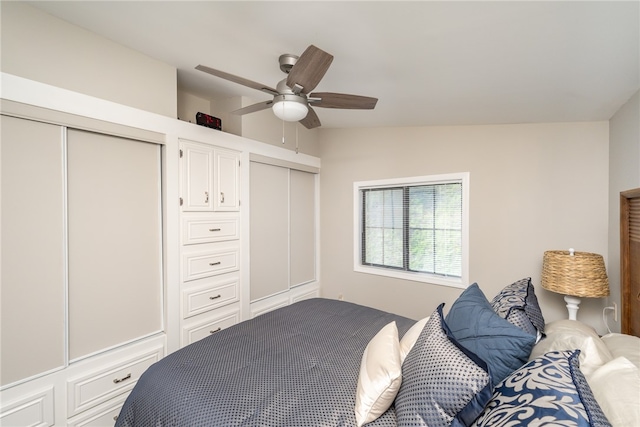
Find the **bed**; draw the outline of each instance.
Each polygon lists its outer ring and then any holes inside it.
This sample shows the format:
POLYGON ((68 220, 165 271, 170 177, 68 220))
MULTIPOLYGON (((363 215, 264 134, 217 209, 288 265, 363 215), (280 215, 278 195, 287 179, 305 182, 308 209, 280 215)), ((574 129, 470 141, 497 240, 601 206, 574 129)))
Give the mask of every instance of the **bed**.
POLYGON ((489 301, 476 283, 466 289, 445 315, 442 304, 429 316, 417 321, 357 304, 320 298, 301 301, 228 328, 171 354, 149 368, 138 381, 117 418, 116 427, 169 426, 479 426, 557 423, 562 425, 623 426, 637 416, 640 404, 631 402, 640 391, 640 338, 616 334, 601 338, 587 326, 562 323, 545 325, 529 277, 511 284, 489 301), (611 376, 630 384, 623 394, 626 416, 618 417, 620 395, 609 389, 611 376))

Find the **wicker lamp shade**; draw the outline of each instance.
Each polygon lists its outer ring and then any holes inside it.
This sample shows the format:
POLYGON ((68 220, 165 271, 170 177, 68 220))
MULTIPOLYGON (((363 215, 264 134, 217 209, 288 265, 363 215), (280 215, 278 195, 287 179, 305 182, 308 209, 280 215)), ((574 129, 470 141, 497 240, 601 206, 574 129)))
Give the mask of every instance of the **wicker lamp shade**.
POLYGON ((594 253, 583 252, 557 251, 546 251, 543 257, 542 288, 558 293, 578 297, 604 297, 609 295, 609 285, 604 261, 602 256, 594 253))

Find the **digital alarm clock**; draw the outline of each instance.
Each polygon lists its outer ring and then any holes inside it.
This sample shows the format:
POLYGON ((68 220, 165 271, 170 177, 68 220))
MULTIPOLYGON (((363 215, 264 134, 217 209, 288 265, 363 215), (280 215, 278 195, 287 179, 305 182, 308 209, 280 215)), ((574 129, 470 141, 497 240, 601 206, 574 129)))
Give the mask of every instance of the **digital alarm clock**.
POLYGON ((201 112, 196 113, 196 124, 200 125, 218 130, 222 129, 221 123, 221 119, 201 112))

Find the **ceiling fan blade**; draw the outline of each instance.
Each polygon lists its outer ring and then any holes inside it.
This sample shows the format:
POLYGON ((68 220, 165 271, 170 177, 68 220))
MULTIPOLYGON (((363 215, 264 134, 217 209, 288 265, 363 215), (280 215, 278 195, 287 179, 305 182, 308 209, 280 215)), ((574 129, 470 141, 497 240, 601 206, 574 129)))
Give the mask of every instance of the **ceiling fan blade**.
POLYGON ((231 114, 242 115, 259 111, 269 108, 270 108, 273 103, 273 99, 268 101, 262 102, 254 104, 232 111, 231 114))
POLYGON ((310 107, 309 106, 307 116, 303 119, 299 121, 302 124, 308 129, 312 129, 321 126, 320 120, 314 110, 310 107))
POLYGON ((327 108, 354 109, 374 109, 378 100, 377 98, 339 93, 323 92, 317 92, 309 95, 309 102, 313 104, 313 106, 327 108), (320 100, 316 100, 317 97, 320 100))
POLYGON ((265 92, 274 95, 278 94, 277 90, 268 86, 228 73, 205 66, 201 65, 194 67, 200 71, 213 75, 238 84, 265 92))
POLYGON ((291 69, 286 82, 287 86, 297 93, 301 92, 306 94, 313 90, 324 76, 332 62, 333 56, 314 46, 310 45, 302 54, 291 69), (297 91, 296 85, 303 89, 297 91))

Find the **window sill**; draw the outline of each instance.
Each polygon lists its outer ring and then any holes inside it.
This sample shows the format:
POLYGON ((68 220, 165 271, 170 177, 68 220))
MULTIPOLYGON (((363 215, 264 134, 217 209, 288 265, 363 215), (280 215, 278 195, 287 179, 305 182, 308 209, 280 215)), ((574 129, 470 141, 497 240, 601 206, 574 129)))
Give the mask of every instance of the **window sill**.
POLYGON ((447 277, 422 273, 409 272, 400 270, 394 270, 385 268, 381 268, 359 265, 354 266, 354 271, 362 273, 413 281, 463 289, 467 287, 466 282, 463 278, 447 277))

